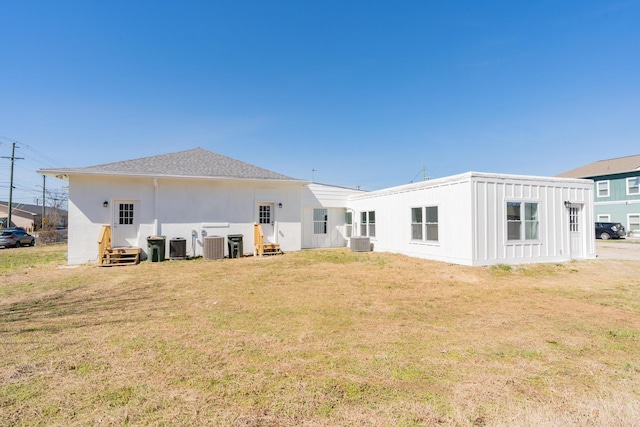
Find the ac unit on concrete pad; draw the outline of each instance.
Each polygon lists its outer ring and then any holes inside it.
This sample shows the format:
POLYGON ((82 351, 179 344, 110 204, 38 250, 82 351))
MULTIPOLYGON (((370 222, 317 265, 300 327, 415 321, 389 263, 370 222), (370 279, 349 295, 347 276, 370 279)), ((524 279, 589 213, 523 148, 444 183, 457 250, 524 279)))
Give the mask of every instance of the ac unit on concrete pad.
POLYGON ((204 236, 203 255, 204 259, 211 260, 219 260, 224 258, 224 236, 204 236))
POLYGON ((350 249, 354 252, 367 252, 371 250, 370 237, 350 237, 350 249))

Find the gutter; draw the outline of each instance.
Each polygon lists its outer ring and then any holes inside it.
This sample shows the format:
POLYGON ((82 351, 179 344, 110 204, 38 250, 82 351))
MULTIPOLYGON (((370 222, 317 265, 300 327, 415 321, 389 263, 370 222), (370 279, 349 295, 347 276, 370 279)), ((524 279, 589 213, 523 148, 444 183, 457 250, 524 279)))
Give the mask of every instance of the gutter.
POLYGON ((158 181, 157 177, 154 177, 153 179, 155 198, 154 196, 155 201, 154 212, 154 235, 158 236, 159 234, 159 219, 158 221, 159 215, 159 190, 158 181))

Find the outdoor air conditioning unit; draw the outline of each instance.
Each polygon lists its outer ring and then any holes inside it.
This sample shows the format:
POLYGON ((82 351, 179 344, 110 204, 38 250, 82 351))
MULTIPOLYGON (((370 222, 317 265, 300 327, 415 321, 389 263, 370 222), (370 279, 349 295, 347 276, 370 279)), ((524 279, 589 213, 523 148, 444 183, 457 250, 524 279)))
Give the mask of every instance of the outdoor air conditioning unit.
POLYGON ((350 237, 350 247, 351 251, 356 252, 367 252, 371 250, 370 239, 369 237, 350 237))
POLYGON ((224 258, 224 236, 204 236, 203 255, 204 259, 211 260, 220 260, 224 258))

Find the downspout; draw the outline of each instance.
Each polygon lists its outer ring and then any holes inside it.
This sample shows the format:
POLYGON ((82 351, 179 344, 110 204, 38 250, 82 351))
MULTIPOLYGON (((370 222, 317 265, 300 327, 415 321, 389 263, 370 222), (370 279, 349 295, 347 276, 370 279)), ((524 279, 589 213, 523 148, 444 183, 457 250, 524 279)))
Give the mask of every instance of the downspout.
POLYGON ((159 195, 158 182, 157 177, 154 177, 153 181, 154 185, 155 196, 154 217, 154 235, 159 235, 159 223, 158 219, 159 215, 159 195))

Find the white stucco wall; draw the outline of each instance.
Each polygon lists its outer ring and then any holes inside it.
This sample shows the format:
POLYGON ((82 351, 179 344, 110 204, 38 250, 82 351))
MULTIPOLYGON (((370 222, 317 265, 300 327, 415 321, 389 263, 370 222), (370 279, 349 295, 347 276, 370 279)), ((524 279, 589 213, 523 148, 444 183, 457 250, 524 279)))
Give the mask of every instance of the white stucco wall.
POLYGON ((179 237, 187 239, 187 255, 192 256, 202 256, 203 236, 211 235, 243 234, 244 254, 253 254, 253 225, 257 218, 257 202, 269 202, 274 204, 274 217, 277 240, 283 251, 299 250, 301 246, 300 228, 301 224, 301 184, 285 182, 240 181, 167 178, 137 178, 82 176, 70 176, 69 184, 69 263, 74 264, 97 261, 97 239, 102 225, 110 225, 117 200, 137 202, 136 222, 137 230, 133 244, 146 252, 147 245, 146 240, 149 235, 164 235, 167 239, 166 253, 168 258, 169 239, 179 237), (109 208, 103 208, 104 201, 109 201, 109 208))

